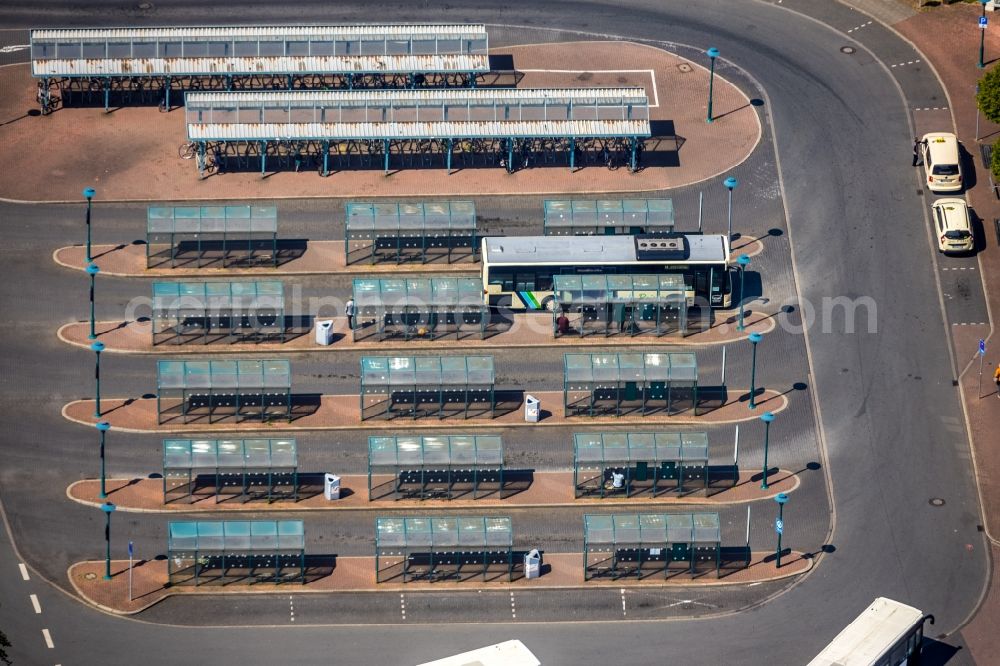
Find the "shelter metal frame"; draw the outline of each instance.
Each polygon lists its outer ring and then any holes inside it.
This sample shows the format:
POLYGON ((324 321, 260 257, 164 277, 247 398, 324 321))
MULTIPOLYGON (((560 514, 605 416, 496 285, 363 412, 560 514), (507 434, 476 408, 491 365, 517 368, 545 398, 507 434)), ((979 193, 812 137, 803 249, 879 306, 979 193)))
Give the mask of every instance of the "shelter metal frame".
POLYGON ((654 514, 585 514, 584 519, 584 580, 606 577, 617 579, 631 576, 641 579, 661 570, 665 579, 676 573, 687 573, 694 576, 713 569, 720 578, 722 550, 719 513, 659 513, 654 514))
POLYGON ((158 104, 165 110, 172 108, 171 92, 182 93, 186 90, 309 89, 381 87, 476 86, 477 78, 490 72, 488 36, 484 24, 415 25, 104 28, 31 30, 30 39, 32 74, 39 82, 38 100, 45 114, 55 108, 56 98, 79 97, 83 103, 102 103, 107 112, 112 102, 158 104))
POLYGON ((613 414, 617 416, 637 412, 643 415, 659 412, 672 415, 690 407, 698 416, 698 371, 696 354, 690 353, 650 353, 568 353, 564 355, 564 412, 566 416, 613 414))
POLYGON ((388 278, 354 279, 352 291, 356 309, 354 327, 352 334, 354 342, 373 337, 380 341, 388 339, 436 339, 452 335, 457 339, 473 336, 485 339, 492 313, 482 299, 482 282, 477 278, 440 277, 436 278, 388 278))
POLYGON ((687 281, 684 274, 557 274, 552 276, 553 299, 552 318, 553 333, 558 335, 558 317, 565 313, 571 325, 582 337, 600 333, 606 336, 626 334, 631 336, 651 334, 657 337, 674 334, 684 337, 688 331, 688 316, 687 281))
POLYGON ((455 157, 461 167, 500 166, 508 170, 563 161, 575 171, 578 155, 595 164, 602 155, 615 155, 632 170, 637 170, 643 141, 651 137, 648 97, 640 88, 530 89, 478 89, 206 93, 188 93, 185 98, 188 140, 197 146, 199 173, 204 176, 209 154, 228 171, 230 157, 237 158, 240 169, 259 158, 261 175, 267 173, 268 157, 276 158, 279 168, 300 168, 307 159, 325 176, 333 169, 379 168, 443 167, 451 174, 455 157))
POLYGON ((488 407, 490 418, 495 418, 496 406, 494 356, 422 356, 412 357, 364 356, 361 360, 361 393, 359 398, 362 421, 379 416, 391 419, 406 416, 416 419, 436 416, 441 419, 459 415, 466 419, 470 417, 470 408, 474 405, 482 405, 480 413, 488 407))
POLYGON ((289 360, 258 360, 224 361, 158 360, 157 365, 157 412, 159 425, 179 417, 184 424, 205 419, 210 423, 225 421, 241 422, 248 419, 259 420, 263 422, 281 418, 291 421, 291 370, 289 360))
POLYGON ((407 498, 432 499, 464 497, 470 495, 479 500, 481 487, 485 487, 484 497, 503 491, 505 466, 502 437, 493 435, 442 435, 438 436, 369 436, 368 441, 368 489, 370 501, 390 496, 395 500, 407 498), (388 485, 392 488, 375 498, 374 492, 388 485), (392 479, 387 483, 379 479, 390 475, 392 479))
POLYGON ((346 205, 345 228, 345 260, 347 264, 366 261, 371 264, 386 262, 404 263, 409 262, 429 263, 441 260, 451 263, 458 261, 476 261, 480 250, 475 204, 471 201, 447 201, 443 202, 385 203, 350 202, 346 205))
POLYGON ((149 206, 147 210, 146 268, 161 267, 168 262, 171 268, 193 265, 200 268, 219 264, 223 267, 236 266, 258 266, 266 264, 277 267, 279 258, 277 236, 277 209, 273 206, 249 205, 231 206, 149 206))
POLYGON ((195 502, 209 495, 218 503, 229 497, 238 496, 243 503, 256 499, 266 499, 268 503, 279 499, 299 501, 299 478, 296 439, 191 440, 187 439, 165 439, 163 443, 163 498, 165 503, 184 499, 195 502))
POLYGON ((462 580, 471 575, 481 575, 483 580, 494 580, 505 575, 508 582, 513 580, 516 566, 513 549, 513 536, 510 516, 445 516, 425 517, 376 517, 376 583, 383 583, 401 576, 404 583, 419 580, 439 581, 446 580, 462 580))
POLYGON ((707 490, 709 486, 708 473, 709 449, 708 434, 703 432, 592 432, 574 434, 574 479, 575 497, 598 496, 602 498, 624 494, 627 498, 639 493, 649 492, 654 498, 663 490, 681 493, 686 490, 685 481, 699 482, 707 490), (622 487, 614 488, 612 473, 624 474, 622 487))
POLYGON ((305 549, 305 532, 302 520, 282 520, 274 521, 168 521, 168 584, 173 585, 193 584, 268 583, 306 582, 305 549))
POLYGON ((285 341, 288 328, 285 313, 284 287, 282 281, 258 281, 254 282, 154 282, 152 288, 152 341, 154 346, 166 343, 179 345, 199 340, 204 344, 222 341, 231 343, 285 341))
POLYGON ((674 231, 674 211, 672 199, 586 200, 544 200, 543 234, 555 236, 638 234, 668 234, 674 231))

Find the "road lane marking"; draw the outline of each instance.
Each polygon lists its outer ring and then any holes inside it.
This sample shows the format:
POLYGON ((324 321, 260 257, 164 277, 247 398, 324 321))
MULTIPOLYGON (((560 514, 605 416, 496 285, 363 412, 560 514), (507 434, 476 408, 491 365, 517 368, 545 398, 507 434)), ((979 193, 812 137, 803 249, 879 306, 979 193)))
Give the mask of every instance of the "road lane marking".
POLYGON ((514 595, 513 591, 511 591, 510 594, 510 598, 512 617, 514 619, 516 619, 516 611, 514 595))
POLYGON ((49 649, 54 649, 54 644, 51 637, 49 630, 46 628, 41 630, 46 644, 49 649))
POLYGON ((7 45, 9 46, 0 47, 0 53, 12 53, 23 50, 29 49, 31 45, 7 45))
POLYGON ((24 563, 19 563, 19 567, 22 578, 25 582, 30 580, 29 576, 28 571, 24 563))
POLYGON ((33 607, 36 614, 41 614, 41 609, 39 601, 36 594, 31 594, 30 599, 33 607))
POLYGON ((293 622, 295 621, 294 600, 293 596, 289 596, 290 612, 290 621, 293 622))
POLYGON ((620 591, 621 595, 621 600, 622 610, 623 616, 627 616, 626 608, 625 589, 621 587, 620 591))
POLYGON ((403 593, 400 593, 400 604, 401 608, 402 620, 406 621, 405 599, 403 593))
POLYGON ((851 33, 857 30, 859 30, 867 26, 871 25, 874 21, 869 21, 846 31, 848 32, 846 33, 851 33))

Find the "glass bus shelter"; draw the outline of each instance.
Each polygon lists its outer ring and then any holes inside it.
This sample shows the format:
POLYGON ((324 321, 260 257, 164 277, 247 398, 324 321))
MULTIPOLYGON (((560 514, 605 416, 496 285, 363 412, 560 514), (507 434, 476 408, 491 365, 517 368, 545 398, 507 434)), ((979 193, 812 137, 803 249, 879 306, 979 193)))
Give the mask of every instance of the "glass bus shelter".
POLYGON ((345 241, 346 261, 348 265, 359 262, 378 263, 418 263, 476 261, 479 251, 479 243, 475 205, 472 201, 447 201, 419 203, 370 203, 354 202, 346 204, 345 241))
POLYGON ((298 500, 299 483, 296 439, 191 440, 187 439, 168 439, 163 441, 163 503, 183 500, 192 503, 214 496, 215 504, 237 496, 243 503, 257 499, 265 499, 269 502, 280 499, 298 500))
POLYGON ((671 199, 631 199, 623 200, 544 200, 543 235, 564 236, 632 234, 660 234, 672 232, 674 227, 674 211, 671 199))
POLYGON ((660 432, 594 432, 574 434, 574 484, 576 497, 603 497, 650 493, 653 497, 664 491, 686 491, 685 482, 693 482, 708 489, 708 434, 703 432, 682 433, 660 432))
POLYGON ((555 302, 552 312, 553 332, 558 334, 558 317, 564 313, 570 321, 571 330, 583 337, 591 334, 636 336, 641 334, 686 336, 688 330, 686 284, 683 274, 648 275, 580 274, 553 275, 553 295, 555 302))
POLYGON ((698 373, 696 356, 692 353, 598 353, 594 354, 568 353, 564 355, 564 412, 566 416, 584 416, 664 413, 671 415, 690 409, 698 416, 698 373))
POLYGON ((256 282, 154 282, 152 290, 152 337, 154 346, 167 343, 179 345, 191 342, 206 344, 217 342, 258 342, 285 341, 286 321, 283 283, 279 281, 256 282))
POLYGON ((451 499, 470 496, 478 500, 483 489, 483 497, 502 492, 504 484, 504 460, 502 438, 498 436, 472 435, 410 436, 372 436, 368 438, 368 488, 370 500, 381 499, 391 496, 394 500, 411 498, 428 499, 451 499))
POLYGON ((584 519, 584 579, 633 577, 640 579, 662 572, 664 579, 682 572, 697 576, 714 569, 718 578, 721 567, 721 533, 719 513, 660 514, 585 514, 584 519))
POLYGON ((275 206, 241 205, 237 206, 149 206, 147 210, 146 268, 179 267, 249 267, 265 265, 278 266, 277 213, 275 206))
POLYGON ((494 360, 492 356, 464 356, 372 357, 366 356, 361 358, 361 384, 360 407, 362 420, 379 417, 389 419, 408 416, 412 418, 461 416, 467 418, 489 414, 490 418, 495 418, 496 405, 494 360))
POLYGON ((503 579, 513 580, 515 565, 514 558, 511 519, 506 516, 442 516, 438 517, 376 517, 376 582, 381 583, 400 578, 404 583, 421 580, 434 581, 450 580, 461 581, 481 576, 483 581, 503 579))
POLYGON ((481 339, 485 338, 490 316, 489 308, 485 305, 482 295, 482 281, 477 278, 411 278, 357 279, 353 280, 353 295, 357 313, 352 334, 355 341, 373 338, 378 340, 393 339, 434 339, 453 335, 457 339, 477 336, 481 339))
POLYGON ((157 364, 157 411, 159 424, 179 419, 184 423, 205 421, 209 423, 228 422, 240 422, 251 419, 265 422, 281 418, 291 420, 291 375, 290 364, 288 360, 195 361, 159 360, 157 364))
POLYGON ((168 523, 168 585, 212 585, 299 582, 305 584, 305 539, 303 522, 299 520, 276 521, 172 521, 168 523))

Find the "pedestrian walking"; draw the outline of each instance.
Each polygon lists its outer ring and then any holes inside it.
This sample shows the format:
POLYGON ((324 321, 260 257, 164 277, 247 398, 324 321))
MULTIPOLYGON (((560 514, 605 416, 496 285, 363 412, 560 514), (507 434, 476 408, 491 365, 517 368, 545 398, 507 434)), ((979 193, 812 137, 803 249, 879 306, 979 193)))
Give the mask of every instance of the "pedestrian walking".
POLYGON ((344 311, 348 321, 348 326, 349 330, 353 330, 354 326, 354 322, 356 311, 356 307, 353 298, 349 298, 345 305, 345 309, 344 311))
POLYGON ((913 150, 912 166, 916 167, 922 165, 921 148, 923 147, 923 143, 918 137, 914 137, 913 150))
POLYGON ((997 390, 996 394, 999 399, 1000 397, 1000 363, 998 363, 995 369, 994 376, 994 380, 997 390))

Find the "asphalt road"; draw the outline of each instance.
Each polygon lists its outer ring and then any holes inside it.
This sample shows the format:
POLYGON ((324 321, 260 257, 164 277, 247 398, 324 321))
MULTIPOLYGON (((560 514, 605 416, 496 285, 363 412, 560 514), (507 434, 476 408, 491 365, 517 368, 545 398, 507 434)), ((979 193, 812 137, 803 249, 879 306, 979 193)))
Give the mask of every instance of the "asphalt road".
MULTIPOLYGON (((846 333, 844 320, 823 316, 806 334, 814 373, 806 378, 786 351, 799 345, 784 341, 762 360, 772 368, 771 383, 806 381, 819 412, 826 453, 820 462, 833 479, 835 518, 831 545, 815 573, 765 604, 710 620, 589 625, 592 614, 581 613, 579 624, 504 624, 501 616, 485 612, 491 624, 454 624, 454 617, 477 618, 474 607, 447 614, 448 599, 421 599, 428 617, 448 627, 315 627, 188 630, 107 618, 36 582, 55 648, 45 648, 7 544, 0 544, 5 625, 16 631, 14 655, 30 663, 119 663, 139 655, 150 664, 191 658, 250 661, 294 657, 304 662, 407 664, 511 637, 522 638, 547 665, 627 657, 638 663, 653 663, 665 654, 692 663, 758 660, 802 664, 878 594, 901 599, 938 616, 934 632, 953 633, 976 607, 988 569, 964 435, 940 302, 929 265, 933 250, 911 220, 922 219, 924 202, 909 164, 909 108, 938 95, 935 81, 897 80, 862 47, 851 57, 840 53, 842 45, 870 46, 883 60, 909 48, 887 31, 874 29, 855 39, 769 3, 708 1, 696 3, 508 3, 502 8, 459 3, 442 6, 370 3, 337 6, 337 22, 478 21, 511 26, 551 26, 707 47, 712 44, 760 82, 775 131, 783 187, 773 180, 774 165, 760 164, 758 176, 776 193, 783 191, 802 313, 822 309, 823 297, 870 297, 877 305, 878 333, 846 333), (944 507, 930 507, 929 497, 945 498, 944 507)), ((0 253, 9 277, 0 289, 6 315, 0 333, 5 348, 0 403, 8 425, 1 440, 6 460, 2 495, 15 535, 49 533, 46 539, 18 539, 26 560, 58 582, 67 557, 100 549, 96 520, 58 500, 68 467, 86 474, 86 466, 71 462, 87 454, 86 435, 59 420, 57 404, 87 392, 87 363, 83 354, 60 348, 51 335, 55 324, 80 316, 82 299, 69 277, 39 266, 46 247, 73 241, 70 212, 4 207, 0 212, 6 242, 0 253), (16 471, 27 470, 37 494, 14 497, 16 471), (85 535, 80 543, 66 544, 66 535, 85 535)), ((120 8, 115 2, 42 2, 0 8, 0 24, 220 23, 331 20, 326 3, 299 3, 294 9, 260 1, 208 6, 201 3, 156 3, 151 12, 120 8)), ((831 2, 800 0, 784 4, 817 15, 842 31, 855 24, 857 15, 831 2)), ((115 391, 141 390, 151 378, 140 361, 110 361, 115 391)), ((197 602, 207 626, 218 616, 256 612, 269 601, 197 602)), ((816 483, 804 521, 822 533, 829 518, 816 515, 824 488, 816 483)), ((495 41, 533 41, 540 32, 498 26, 495 41)), ((162 622, 186 614, 187 604, 157 609, 162 622)), ((533 361, 511 359, 528 380, 533 361)), ((543 31, 548 40, 577 38, 572 33, 543 31)), ((788 444, 788 458, 802 457, 804 447, 788 444)), ((135 528, 152 535, 152 521, 135 521, 135 528)), ((553 372, 548 365, 536 376, 539 382, 553 372)), ((799 439, 806 431, 800 422, 792 430, 799 439)), ((597 594, 587 600, 604 609, 597 594)), ((109 283, 109 293, 128 294, 109 283)))

